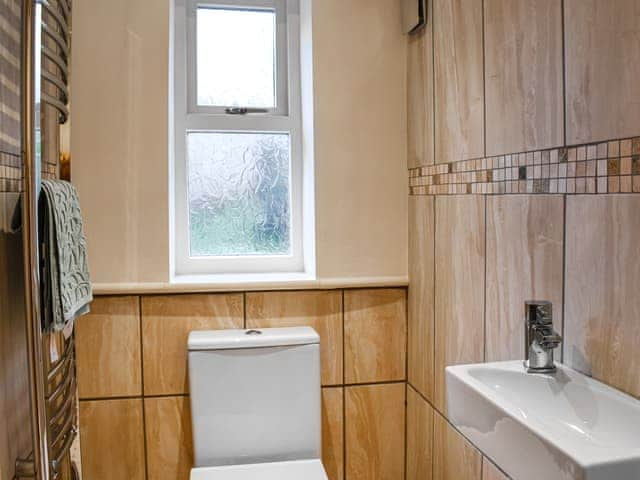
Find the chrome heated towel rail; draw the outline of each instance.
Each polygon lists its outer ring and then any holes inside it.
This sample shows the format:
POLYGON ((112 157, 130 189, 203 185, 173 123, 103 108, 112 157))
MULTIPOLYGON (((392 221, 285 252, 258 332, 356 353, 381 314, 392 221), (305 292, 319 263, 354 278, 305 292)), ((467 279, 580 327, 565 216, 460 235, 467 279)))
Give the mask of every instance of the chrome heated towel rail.
POLYGON ((42 327, 41 289, 37 202, 41 179, 43 158, 47 151, 58 151, 58 145, 45 145, 46 138, 55 138, 58 132, 45 130, 66 122, 69 116, 68 103, 68 71, 70 48, 71 0, 24 0, 23 5, 22 62, 23 77, 22 86, 22 135, 24 171, 23 200, 22 204, 27 316, 27 343, 29 366, 30 407, 32 422, 33 451, 29 456, 16 462, 16 477, 43 480, 54 480, 72 475, 68 455, 70 447, 77 433, 74 336, 64 340, 60 334, 54 337, 44 334, 42 327), (61 353, 53 362, 48 354, 52 342, 58 342, 61 353), (49 121, 49 109, 54 109, 56 114, 53 122, 49 121))

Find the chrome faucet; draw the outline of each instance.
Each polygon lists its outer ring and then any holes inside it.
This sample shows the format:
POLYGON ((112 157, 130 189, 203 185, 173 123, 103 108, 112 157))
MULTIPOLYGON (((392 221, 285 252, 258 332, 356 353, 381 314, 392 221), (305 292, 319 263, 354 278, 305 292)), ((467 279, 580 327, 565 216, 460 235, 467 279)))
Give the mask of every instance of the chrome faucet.
POLYGON ((553 373, 556 369, 554 362, 554 349, 558 347, 562 341, 562 337, 558 333, 554 331, 552 321, 552 303, 548 301, 527 301, 525 304, 525 359, 524 364, 528 373, 553 373))

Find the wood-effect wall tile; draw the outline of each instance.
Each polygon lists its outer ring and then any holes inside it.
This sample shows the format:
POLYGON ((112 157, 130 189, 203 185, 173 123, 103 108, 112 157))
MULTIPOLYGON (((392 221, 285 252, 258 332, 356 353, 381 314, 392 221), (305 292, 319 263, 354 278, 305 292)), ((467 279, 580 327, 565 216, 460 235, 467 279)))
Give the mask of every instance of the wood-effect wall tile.
MULTIPOLYGON (((26 341, 24 287, 23 274, 22 235, 0 232, 0 307, 0 419, 0 479, 8 480, 12 478, 16 459, 30 451, 32 447, 31 429, 29 428, 31 417, 29 400, 29 371, 26 341)), ((15 7, 20 8, 20 3, 14 0, 15 7)))
POLYGON ((564 346, 565 363, 604 382, 635 396, 640 396, 640 320, 640 296, 637 289, 640 281, 640 197, 629 195, 614 195, 610 196, 572 196, 567 199, 566 313, 564 346))
POLYGON ((432 407, 409 385, 407 389, 407 463, 406 469, 407 473, 407 480, 432 480, 433 458, 433 419, 434 413, 432 407))
POLYGON ((182 394, 188 392, 187 364, 187 340, 190 330, 210 330, 234 328, 243 328, 243 294, 211 294, 146 296, 142 298, 142 320, 144 387, 144 395, 159 395, 182 394))
POLYGON ((496 155, 545 148, 562 145, 564 138, 562 23, 562 0, 484 0, 485 36, 486 127, 486 155, 496 155))
POLYGON ((432 22, 430 17, 421 32, 408 36, 407 61, 407 160, 409 168, 425 165, 430 165, 434 163, 433 81, 433 35, 432 22))
POLYGON ((433 402, 434 364, 434 245, 435 214, 434 197, 418 196, 411 196, 409 200, 409 279, 408 302, 408 380, 412 386, 428 399, 433 402))
POLYGON ((496 196, 487 198, 487 263, 486 286, 486 361, 514 360, 524 358, 524 301, 529 300, 548 300, 553 302, 554 327, 562 333, 564 204, 563 196, 496 196))
POLYGON ((566 77, 567 143, 574 144, 639 135, 640 129, 640 109, 638 103, 640 96, 640 24, 640 2, 633 0, 602 1, 598 0, 564 0, 566 77))
POLYGON ((322 458, 324 467, 330 480, 344 480, 344 391, 342 387, 327 387, 322 389, 322 458))
POLYGON ((403 380, 407 377, 405 369, 406 347, 406 289, 366 289, 364 290, 348 290, 344 292, 345 312, 345 350, 344 354, 345 368, 345 384, 403 380))
POLYGON ((434 418, 434 436, 433 440, 434 450, 434 461, 433 478, 440 480, 482 480, 482 456, 480 452, 448 423, 440 414, 435 413, 434 418))
POLYGON ((88 480, 111 480, 115 479, 142 480, 146 479, 145 468, 144 445, 143 407, 141 399, 80 401, 80 433, 82 449, 82 464, 83 476, 88 480))
POLYGON ((148 478, 155 480, 185 480, 189 478, 190 471, 193 466, 193 452, 190 407, 190 401, 188 397, 179 396, 175 397, 166 397, 148 398, 144 399, 148 478))
POLYGON ((132 296, 122 297, 96 297, 92 303, 89 314, 78 319, 75 327, 78 389, 80 398, 116 397, 141 395, 142 388, 140 322, 140 312, 139 297, 132 296))
POLYGON ((445 412, 445 366, 465 363, 480 362, 484 360, 484 299, 485 277, 485 199, 481 196, 436 197, 436 247, 435 300, 435 397, 434 406, 441 412, 445 412))
POLYGON ((509 480, 509 477, 506 475, 486 457, 483 457, 482 461, 483 463, 482 480, 509 480))
POLYGON ((346 387, 346 480, 404 480, 405 444, 405 385, 401 383, 346 387))
POLYGON ((246 316, 247 328, 253 328, 307 326, 313 327, 320 335, 321 345, 322 385, 334 385, 343 383, 343 351, 342 298, 342 293, 339 289, 329 291, 303 291, 246 293, 246 316))
POLYGON ((433 18, 434 32, 435 84, 435 162, 440 163, 482 157, 484 153, 484 103, 482 2, 474 0, 434 0, 431 14, 433 18))

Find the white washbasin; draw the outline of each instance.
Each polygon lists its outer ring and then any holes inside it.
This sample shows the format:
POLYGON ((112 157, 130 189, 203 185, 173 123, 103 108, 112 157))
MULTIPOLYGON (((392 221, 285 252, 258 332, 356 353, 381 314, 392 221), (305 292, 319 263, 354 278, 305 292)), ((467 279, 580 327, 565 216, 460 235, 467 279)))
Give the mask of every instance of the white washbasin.
POLYGON ((526 372, 521 361, 452 366, 446 368, 448 416, 453 425, 515 480, 640 480, 640 401, 633 398, 560 364, 555 374, 530 374, 526 372))

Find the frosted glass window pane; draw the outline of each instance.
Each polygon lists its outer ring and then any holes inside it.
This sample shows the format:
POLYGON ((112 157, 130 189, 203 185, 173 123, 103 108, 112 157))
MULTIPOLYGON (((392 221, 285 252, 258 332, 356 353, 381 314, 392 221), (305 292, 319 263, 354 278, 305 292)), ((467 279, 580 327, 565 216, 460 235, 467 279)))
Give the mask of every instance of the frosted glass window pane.
POLYGON ((262 10, 258 11, 214 8, 198 8, 197 13, 197 101, 199 105, 210 106, 235 106, 261 108, 274 108, 276 103, 275 69, 276 59, 275 37, 276 31, 276 16, 273 10, 262 10))
POLYGON ((188 138, 188 194, 190 229, 190 256, 281 255, 290 254, 290 143, 288 134, 234 133, 189 133, 188 138))

